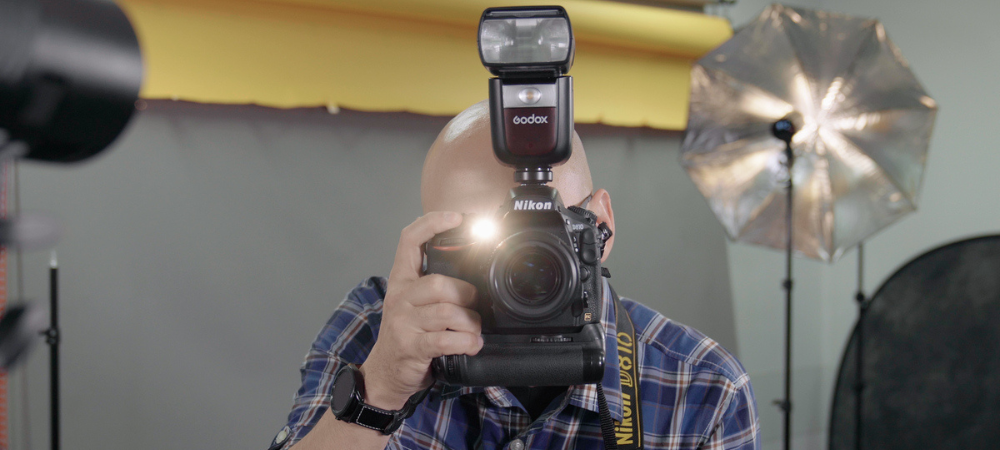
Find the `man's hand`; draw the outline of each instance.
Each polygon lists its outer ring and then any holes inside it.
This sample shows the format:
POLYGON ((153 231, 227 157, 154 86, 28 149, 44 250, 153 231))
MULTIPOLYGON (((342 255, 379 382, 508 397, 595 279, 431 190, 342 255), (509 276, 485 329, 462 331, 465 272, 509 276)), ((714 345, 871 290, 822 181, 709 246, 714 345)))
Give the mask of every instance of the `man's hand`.
MULTIPOLYGON (((423 256, 422 246, 436 234, 458 226, 463 221, 460 213, 432 212, 418 219, 403 230, 388 283, 378 338, 369 356, 361 367, 366 389, 366 404, 389 410, 401 409, 411 395, 429 386, 431 382, 430 364, 434 357, 453 354, 476 354, 482 348, 480 315, 474 310, 475 288, 467 282, 440 275, 421 276, 423 256)), ((337 420, 328 408, 313 429, 299 442, 294 445, 293 450, 314 450, 334 448, 383 449, 390 438, 374 430, 337 420)))
POLYGON ((430 365, 434 358, 444 355, 462 354, 475 355, 482 348, 481 317, 474 309, 475 288, 467 282, 438 274, 422 276, 423 244, 437 234, 460 225, 463 217, 455 212, 431 212, 419 218, 402 231, 384 301, 382 319, 378 338, 368 358, 361 367, 366 387, 366 402, 374 406, 390 410, 400 409, 411 395, 432 385, 430 365))

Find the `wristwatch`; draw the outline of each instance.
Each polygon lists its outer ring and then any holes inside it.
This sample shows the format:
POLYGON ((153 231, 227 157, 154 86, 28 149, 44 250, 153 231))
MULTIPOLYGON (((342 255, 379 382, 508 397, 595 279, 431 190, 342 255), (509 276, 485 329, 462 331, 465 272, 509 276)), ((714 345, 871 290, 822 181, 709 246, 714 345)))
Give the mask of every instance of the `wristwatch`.
POLYGON ((378 431, 384 435, 391 434, 400 427, 405 419, 412 415, 416 407, 424 398, 430 389, 426 389, 411 396, 402 409, 394 411, 386 410, 369 405, 364 402, 366 392, 362 374, 357 366, 353 364, 347 364, 337 372, 331 390, 331 399, 330 403, 331 411, 338 420, 355 424, 378 431))

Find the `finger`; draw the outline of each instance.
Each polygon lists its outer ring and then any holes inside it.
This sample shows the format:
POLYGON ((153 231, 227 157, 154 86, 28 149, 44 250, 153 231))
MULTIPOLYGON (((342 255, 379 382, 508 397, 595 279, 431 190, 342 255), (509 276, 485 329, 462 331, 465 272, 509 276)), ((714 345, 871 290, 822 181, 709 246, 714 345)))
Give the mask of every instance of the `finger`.
POLYGON ((435 235, 456 227, 462 223, 462 215, 454 212, 442 212, 438 211, 425 214, 402 230, 396 253, 394 264, 390 276, 390 281, 400 281, 413 280, 420 277, 423 257, 422 246, 435 235))
POLYGON ((468 308, 475 307, 476 288, 471 284, 463 280, 439 274, 431 274, 422 277, 406 285, 406 301, 415 306, 420 306, 435 303, 449 303, 468 308))
POLYGON ((478 335, 466 332, 456 331, 439 331, 420 334, 418 351, 422 352, 425 357, 430 359, 442 356, 449 355, 466 354, 471 356, 477 354, 482 347, 483 343, 482 338, 478 335))
POLYGON ((481 334, 481 317, 477 311, 452 304, 444 303, 429 304, 414 309, 414 321, 423 331, 432 332, 450 330, 467 332, 477 335, 481 334))

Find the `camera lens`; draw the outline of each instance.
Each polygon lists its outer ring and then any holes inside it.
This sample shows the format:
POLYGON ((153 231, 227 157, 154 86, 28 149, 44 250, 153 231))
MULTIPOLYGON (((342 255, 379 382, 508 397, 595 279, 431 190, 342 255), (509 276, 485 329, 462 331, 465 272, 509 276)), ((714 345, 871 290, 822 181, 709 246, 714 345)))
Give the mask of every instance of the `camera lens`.
POLYGON ((511 316, 519 322, 543 322, 565 311, 573 297, 572 293, 579 291, 579 272, 574 254, 569 246, 550 233, 537 230, 517 232, 497 245, 490 263, 486 282, 490 301, 505 314, 511 316))
POLYGON ((507 282, 511 291, 517 300, 530 306, 537 305, 549 299, 559 290, 561 277, 558 264, 552 256, 547 253, 534 249, 529 249, 517 255, 511 260, 507 273, 507 282))

